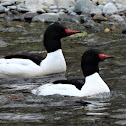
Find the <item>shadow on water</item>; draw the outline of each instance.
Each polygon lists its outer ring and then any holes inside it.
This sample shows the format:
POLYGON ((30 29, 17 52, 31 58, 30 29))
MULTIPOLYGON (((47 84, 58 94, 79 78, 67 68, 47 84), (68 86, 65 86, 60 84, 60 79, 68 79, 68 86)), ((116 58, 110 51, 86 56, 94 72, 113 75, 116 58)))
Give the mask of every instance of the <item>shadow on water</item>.
MULTIPOLYGON (((126 126, 126 104, 125 100, 126 96, 126 84, 125 86, 126 80, 126 36, 119 33, 113 32, 108 33, 100 32, 94 33, 89 33, 86 38, 73 38, 69 37, 62 39, 62 46, 64 54, 67 64, 67 70, 66 74, 63 73, 54 75, 36 78, 1 78, 0 81, 0 125, 5 126, 14 126, 12 125, 21 126, 28 126, 35 125, 33 126, 44 125, 48 126, 57 125, 67 125, 78 126, 82 125, 91 126, 100 126, 98 125, 107 126, 112 125, 114 126, 119 125, 126 126), (62 96, 58 95, 50 96, 36 96, 30 93, 30 90, 36 88, 44 83, 64 78, 83 78, 80 66, 81 57, 84 51, 89 48, 96 48, 101 50, 109 55, 113 55, 117 58, 111 60, 107 60, 104 62, 100 63, 100 74, 110 88, 111 92, 110 97, 104 94, 93 97, 89 97, 83 98, 62 96)), ((31 53, 46 56, 46 52, 42 44, 43 34, 48 24, 34 23, 30 24, 14 22, 10 22, 6 23, 0 23, 0 57, 3 57, 5 55, 19 53, 31 53)), ((77 30, 84 30, 84 25, 77 26, 74 24, 70 24, 69 28, 77 30)))

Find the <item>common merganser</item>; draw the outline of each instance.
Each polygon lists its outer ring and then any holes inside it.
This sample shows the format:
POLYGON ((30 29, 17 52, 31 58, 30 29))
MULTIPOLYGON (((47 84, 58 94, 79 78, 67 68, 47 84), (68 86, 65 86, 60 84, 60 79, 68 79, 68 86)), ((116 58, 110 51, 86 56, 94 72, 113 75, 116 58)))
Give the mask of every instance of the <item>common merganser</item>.
POLYGON ((0 77, 33 77, 46 75, 56 73, 65 72, 66 70, 66 63, 62 52, 61 43, 60 39, 67 36, 77 33, 80 33, 80 31, 71 31, 67 29, 59 23, 58 22, 48 26, 44 34, 44 38, 43 40, 45 48, 47 51, 47 55, 45 59, 44 60, 41 56, 27 55, 13 55, 5 56, 4 58, 0 59, 0 77))
POLYGON ((71 80, 58 80, 52 83, 48 83, 37 88, 31 91, 33 94, 46 96, 47 95, 52 95, 57 94, 69 96, 76 96, 80 97, 89 96, 96 94, 107 92, 110 92, 110 90, 106 83, 103 81, 99 74, 99 70, 98 63, 103 60, 109 58, 113 58, 113 56, 103 55, 105 54, 101 53, 102 52, 96 49, 90 49, 86 51, 85 52, 82 57, 81 66, 83 73, 85 77, 85 80, 75 80, 77 79, 71 80))

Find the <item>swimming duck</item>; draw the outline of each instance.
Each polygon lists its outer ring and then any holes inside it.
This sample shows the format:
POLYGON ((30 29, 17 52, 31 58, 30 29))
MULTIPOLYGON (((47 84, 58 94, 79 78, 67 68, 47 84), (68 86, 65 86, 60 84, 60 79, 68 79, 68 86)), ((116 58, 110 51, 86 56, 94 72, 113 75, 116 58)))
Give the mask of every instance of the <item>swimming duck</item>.
POLYGON ((107 92, 109 93, 110 91, 109 87, 107 85, 100 76, 99 73, 99 68, 98 66, 99 62, 104 60, 108 58, 113 58, 113 56, 104 55, 100 50, 94 49, 90 49, 86 51, 85 52, 82 57, 81 66, 83 73, 85 77, 85 79, 79 80, 74 79, 72 80, 58 80, 52 83, 48 83, 41 86, 31 91, 33 94, 46 96, 47 95, 52 95, 57 94, 69 96, 76 96, 80 97, 89 96, 96 94, 107 92))
POLYGON ((44 38, 43 40, 45 48, 47 51, 47 55, 45 59, 44 60, 41 56, 27 55, 21 55, 21 54, 5 56, 4 58, 0 59, 0 77, 33 77, 46 75, 50 74, 63 72, 66 71, 66 63, 62 52, 61 43, 60 39, 64 37, 69 36, 76 33, 80 33, 80 31, 71 31, 67 29, 59 23, 55 23, 51 25, 49 25, 44 34, 44 38))

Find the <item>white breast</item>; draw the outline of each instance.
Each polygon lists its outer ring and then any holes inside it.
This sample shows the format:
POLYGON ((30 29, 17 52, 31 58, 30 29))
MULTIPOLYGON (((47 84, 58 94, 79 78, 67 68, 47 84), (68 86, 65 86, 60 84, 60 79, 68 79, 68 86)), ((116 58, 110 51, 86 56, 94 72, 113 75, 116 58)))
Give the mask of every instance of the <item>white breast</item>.
POLYGON ((61 49, 58 50, 54 52, 48 53, 46 59, 42 61, 40 65, 42 69, 42 72, 48 74, 57 73, 66 71, 66 63, 61 49))
POLYGON ((87 96, 97 94, 106 92, 110 92, 110 90, 106 83, 105 83, 99 75, 98 73, 95 73, 85 78, 85 83, 81 90, 81 96, 87 96))

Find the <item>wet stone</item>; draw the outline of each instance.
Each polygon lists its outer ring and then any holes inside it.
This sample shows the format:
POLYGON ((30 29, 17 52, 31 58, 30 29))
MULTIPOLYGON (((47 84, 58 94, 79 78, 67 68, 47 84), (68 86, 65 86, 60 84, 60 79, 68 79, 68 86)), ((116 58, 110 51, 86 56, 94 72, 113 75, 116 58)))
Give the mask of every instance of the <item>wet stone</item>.
POLYGON ((5 8, 0 4, 0 14, 5 12, 5 8))

